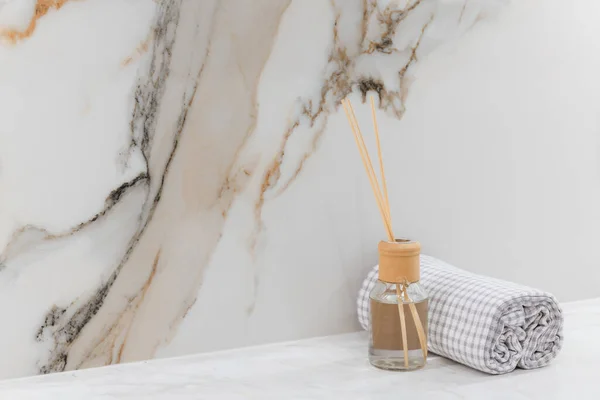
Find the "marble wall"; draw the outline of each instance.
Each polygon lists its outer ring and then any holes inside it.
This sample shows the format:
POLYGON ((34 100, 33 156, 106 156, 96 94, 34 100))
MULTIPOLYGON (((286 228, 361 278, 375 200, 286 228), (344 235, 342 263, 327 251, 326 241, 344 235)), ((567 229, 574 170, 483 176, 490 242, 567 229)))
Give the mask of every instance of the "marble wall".
POLYGON ((600 47, 595 17, 600 9, 592 0, 575 0, 568 5, 557 0, 309 0, 0 0, 0 315, 3 321, 0 333, 0 377, 22 376, 357 330, 354 307, 356 293, 364 273, 376 262, 376 242, 385 234, 339 100, 349 95, 368 134, 370 121, 364 98, 374 94, 378 105, 396 234, 421 239, 426 252, 469 269, 542 287, 567 300, 598 295, 600 205, 598 116, 600 47), (590 277, 565 283, 565 265, 590 277))

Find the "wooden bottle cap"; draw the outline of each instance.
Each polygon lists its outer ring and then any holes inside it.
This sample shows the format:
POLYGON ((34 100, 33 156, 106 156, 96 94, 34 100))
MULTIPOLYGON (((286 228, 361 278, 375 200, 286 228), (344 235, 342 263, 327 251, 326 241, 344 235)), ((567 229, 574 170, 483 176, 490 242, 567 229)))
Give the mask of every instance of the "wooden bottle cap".
POLYGON ((402 239, 396 239, 396 242, 391 242, 381 241, 378 246, 379 254, 379 280, 390 283, 401 283, 405 281, 412 283, 420 280, 420 251, 421 247, 419 242, 402 239))

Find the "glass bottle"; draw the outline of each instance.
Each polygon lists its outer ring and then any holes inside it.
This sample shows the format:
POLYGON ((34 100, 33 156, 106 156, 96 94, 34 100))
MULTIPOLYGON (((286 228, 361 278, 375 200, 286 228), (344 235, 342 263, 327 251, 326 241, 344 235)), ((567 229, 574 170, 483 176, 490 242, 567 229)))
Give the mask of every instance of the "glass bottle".
POLYGON ((379 243, 379 279, 370 293, 370 327, 369 360, 372 365, 381 369, 407 371, 421 368, 426 364, 427 354, 427 332, 428 298, 427 293, 419 282, 420 276, 420 244, 414 241, 399 239, 394 242, 387 242, 383 241, 379 243))

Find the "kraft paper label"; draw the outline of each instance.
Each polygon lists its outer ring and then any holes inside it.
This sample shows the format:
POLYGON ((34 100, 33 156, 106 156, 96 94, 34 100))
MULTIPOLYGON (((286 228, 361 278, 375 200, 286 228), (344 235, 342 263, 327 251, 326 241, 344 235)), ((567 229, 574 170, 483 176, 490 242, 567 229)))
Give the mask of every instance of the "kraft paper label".
MULTIPOLYGON (((380 303, 371 299, 370 303, 372 335, 373 345, 376 349, 395 350, 403 350, 402 332, 397 304, 380 303)), ((403 304, 406 323, 407 337, 407 344, 408 350, 416 350, 421 348, 415 323, 409 305, 403 304)), ((419 303, 415 303, 416 309, 423 326, 425 333, 427 333, 427 320, 428 300, 419 303)))

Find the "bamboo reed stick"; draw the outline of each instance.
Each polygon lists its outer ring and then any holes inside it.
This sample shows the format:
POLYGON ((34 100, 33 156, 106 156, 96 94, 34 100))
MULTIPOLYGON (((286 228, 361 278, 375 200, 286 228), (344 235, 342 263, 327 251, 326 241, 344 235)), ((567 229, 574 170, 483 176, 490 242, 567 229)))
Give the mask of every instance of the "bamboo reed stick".
POLYGON ((414 320, 420 345, 422 350, 424 359, 428 358, 427 357, 427 343, 426 336, 423 324, 417 311, 416 306, 409 296, 408 289, 407 285, 403 285, 404 296, 407 300, 409 305, 410 310, 414 320))
POLYGON ((428 352, 426 336, 423 324, 420 318, 414 302, 409 302, 409 307, 414 320, 417 331, 419 341, 422 351, 424 360, 428 359, 427 358, 427 352, 428 352))
POLYGON ((402 340, 404 357, 404 365, 408 370, 409 365, 408 350, 407 335, 405 315, 404 311, 403 302, 401 294, 401 284, 396 284, 396 291, 398 299, 398 308, 401 327, 402 340))
POLYGON ((357 146, 359 150, 363 164, 368 176, 373 191, 375 195, 376 201, 382 217, 388 238, 390 241, 394 241, 394 236, 391 227, 389 223, 389 219, 385 211, 385 207, 379 190, 379 186, 365 145, 364 144, 364 140, 361 140, 361 134, 355 117, 352 110, 351 106, 347 100, 343 100, 342 103, 353 132, 357 146))
POLYGON ((380 141, 380 137, 379 133, 375 107, 374 97, 370 95, 371 110, 373 123, 377 146, 379 162, 380 166, 380 173, 382 182, 384 199, 388 217, 389 218, 390 226, 392 226, 391 213, 390 209, 388 192, 385 174, 382 154, 380 141))
POLYGON ((351 120, 355 127, 355 138, 363 159, 364 164, 372 184, 373 191, 384 218, 384 225, 389 232, 388 235, 388 239, 393 242, 395 240, 391 223, 391 220, 388 212, 381 192, 379 183, 376 175, 362 134, 359 127, 358 122, 354 113, 354 110, 349 100, 346 100, 346 105, 350 114, 351 120))

